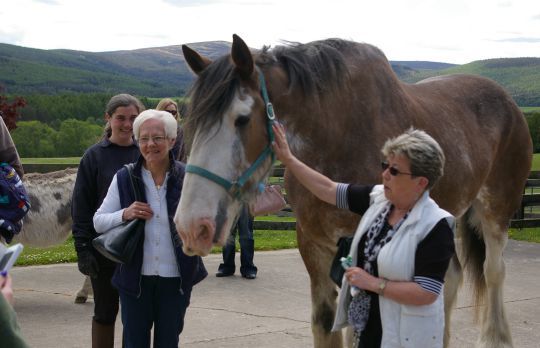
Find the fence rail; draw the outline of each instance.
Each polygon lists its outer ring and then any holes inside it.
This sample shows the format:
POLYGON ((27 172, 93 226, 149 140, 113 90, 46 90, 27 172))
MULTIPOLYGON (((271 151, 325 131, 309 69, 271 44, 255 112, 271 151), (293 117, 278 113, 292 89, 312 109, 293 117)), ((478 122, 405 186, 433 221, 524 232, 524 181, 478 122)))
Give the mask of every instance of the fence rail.
MULTIPOLYGON (((516 213, 515 217, 510 221, 510 227, 515 228, 531 228, 540 227, 540 171, 532 171, 526 184, 520 209, 516 213)), ((289 221, 254 221, 254 228, 262 230, 296 230, 296 223, 289 221)), ((38 172, 42 173, 64 169, 68 167, 77 167, 77 165, 69 164, 26 164, 22 166, 27 173, 34 172, 38 172)), ((280 178, 282 180, 284 173, 284 168, 281 166, 276 166, 273 170, 271 176, 280 178)))

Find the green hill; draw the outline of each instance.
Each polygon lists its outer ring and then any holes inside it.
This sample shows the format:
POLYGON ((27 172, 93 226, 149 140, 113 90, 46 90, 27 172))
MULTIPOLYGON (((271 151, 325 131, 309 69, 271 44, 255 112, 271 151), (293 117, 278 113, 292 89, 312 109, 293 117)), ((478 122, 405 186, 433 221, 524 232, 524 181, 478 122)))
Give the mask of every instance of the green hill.
MULTIPOLYGON (((71 50, 44 50, 28 48, 5 44, 0 44, 0 84, 6 87, 7 93, 20 95, 37 94, 86 93, 113 93, 125 92, 152 97, 173 96, 183 95, 193 78, 184 61, 180 45, 124 51, 102 52, 97 53, 71 50)), ((230 43, 217 41, 216 42, 194 43, 189 45, 211 57, 220 56, 230 50, 230 43)))
MULTIPOLYGON (((7 94, 27 96, 33 94, 44 94, 53 95, 77 93, 98 93, 113 94, 123 92, 149 97, 182 96, 194 78, 184 61, 180 45, 108 52, 90 52, 70 50, 41 50, 0 43, 0 85, 5 86, 7 94)), ((456 65, 438 62, 412 61, 391 61, 392 67, 401 80, 412 83, 428 77, 453 73, 467 73, 481 75, 495 80, 507 89, 520 106, 540 106, 540 58, 505 58, 477 61, 463 65, 456 65)), ((231 44, 223 41, 205 42, 188 44, 204 55, 214 58, 229 52, 231 44)))
POLYGON ((483 76, 494 80, 503 86, 512 96, 519 106, 540 106, 540 58, 500 58, 498 59, 491 59, 472 62, 464 65, 460 65, 438 70, 423 70, 410 68, 406 70, 406 73, 399 74, 401 79, 407 82, 413 83, 429 77, 457 73, 473 74, 483 76))

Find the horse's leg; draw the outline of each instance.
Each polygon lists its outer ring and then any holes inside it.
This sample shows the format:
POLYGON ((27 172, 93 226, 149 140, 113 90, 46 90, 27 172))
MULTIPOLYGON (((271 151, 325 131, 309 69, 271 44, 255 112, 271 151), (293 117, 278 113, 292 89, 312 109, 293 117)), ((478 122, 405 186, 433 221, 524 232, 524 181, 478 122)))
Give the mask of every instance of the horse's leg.
POLYGON ((91 284, 90 277, 87 276, 86 275, 81 289, 76 293, 76 297, 74 302, 78 304, 86 303, 89 295, 93 295, 93 292, 91 284))
POLYGON ((309 231, 309 236, 306 236, 306 232, 301 230, 303 229, 297 221, 297 232, 299 247, 304 263, 310 276, 311 295, 312 303, 312 315, 311 320, 314 343, 314 348, 340 348, 344 345, 341 332, 331 332, 336 309, 337 288, 329 276, 329 268, 333 256, 331 246, 334 244, 330 241, 329 245, 319 244, 314 243, 310 236, 316 235, 313 231, 309 231))
POLYGON ((455 304, 457 297, 457 293, 462 281, 463 275, 461 265, 456 254, 451 260, 449 266, 448 270, 445 277, 444 294, 445 322, 444 345, 445 348, 449 347, 450 339, 451 313, 455 304))
POLYGON ((491 208, 496 200, 489 201, 485 197, 497 197, 493 191, 486 195, 487 190, 484 189, 479 198, 466 213, 461 221, 460 227, 463 262, 474 288, 475 306, 478 314, 480 307, 484 303, 481 319, 481 332, 476 344, 477 348, 505 348, 512 347, 511 336, 503 305, 503 284, 505 276, 505 267, 502 253, 507 241, 507 225, 510 214, 502 209, 491 208))
POLYGON ((487 297, 482 318, 482 322, 481 333, 477 345, 480 348, 505 348, 512 347, 512 343, 510 330, 505 312, 503 300, 503 284, 505 277, 505 266, 503 256, 503 250, 506 245, 508 238, 506 225, 502 226, 492 220, 482 219, 482 224, 483 236, 486 248, 486 256, 484 264, 484 274, 486 285, 487 297))

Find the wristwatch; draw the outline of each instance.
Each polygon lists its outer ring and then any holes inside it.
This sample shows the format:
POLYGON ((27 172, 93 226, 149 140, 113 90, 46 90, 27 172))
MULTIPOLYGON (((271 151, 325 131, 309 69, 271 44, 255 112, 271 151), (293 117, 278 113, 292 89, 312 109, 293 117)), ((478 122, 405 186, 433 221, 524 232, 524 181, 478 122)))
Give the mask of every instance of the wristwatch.
POLYGON ((384 295, 384 291, 386 287, 388 280, 384 278, 380 278, 382 279, 378 285, 378 293, 381 297, 382 296, 384 295))

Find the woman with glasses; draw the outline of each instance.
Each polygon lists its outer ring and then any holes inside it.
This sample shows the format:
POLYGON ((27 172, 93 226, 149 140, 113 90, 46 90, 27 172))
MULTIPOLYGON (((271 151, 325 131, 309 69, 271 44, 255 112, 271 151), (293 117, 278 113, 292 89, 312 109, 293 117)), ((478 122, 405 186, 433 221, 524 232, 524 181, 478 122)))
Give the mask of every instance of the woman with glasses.
POLYGON ((168 112, 175 117, 178 122, 177 127, 177 133, 176 140, 172 149, 173 154, 175 159, 182 162, 186 162, 186 155, 187 157, 184 141, 183 131, 180 124, 181 117, 178 106, 177 102, 169 98, 165 98, 160 101, 156 107, 156 110, 164 111, 168 112))
POLYGON ((411 129, 395 138, 388 140, 381 149, 385 159, 382 163, 382 185, 369 186, 337 183, 305 165, 292 154, 287 143, 283 127, 277 123, 273 127, 276 135, 274 149, 278 158, 292 175, 317 197, 326 202, 362 215, 351 246, 352 265, 348 267, 343 277, 333 329, 338 330, 350 325, 354 331, 354 347, 443 347, 444 315, 443 286, 445 275, 454 252, 454 219, 451 214, 440 208, 429 196, 429 191, 442 175, 445 159, 442 149, 435 140, 423 131, 411 129))
POLYGON ((171 151, 176 137, 177 121, 169 112, 148 110, 139 115, 133 125, 134 135, 139 144, 141 155, 133 168, 133 175, 142 185, 141 191, 142 201, 135 201, 126 168, 122 168, 113 178, 106 197, 94 216, 94 227, 98 233, 104 233, 128 220, 139 219, 145 220, 145 232, 144 241, 138 245, 131 263, 117 266, 112 281, 113 286, 119 290, 124 343, 125 348, 142 347, 150 347, 152 327, 154 331, 153 347, 178 347, 179 336, 183 329, 186 310, 189 305, 192 287, 208 275, 200 256, 187 257, 182 251, 182 244, 176 229, 173 219, 181 194, 184 171, 184 165, 173 158, 171 151))

